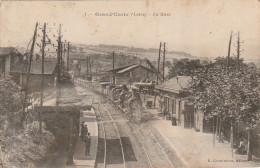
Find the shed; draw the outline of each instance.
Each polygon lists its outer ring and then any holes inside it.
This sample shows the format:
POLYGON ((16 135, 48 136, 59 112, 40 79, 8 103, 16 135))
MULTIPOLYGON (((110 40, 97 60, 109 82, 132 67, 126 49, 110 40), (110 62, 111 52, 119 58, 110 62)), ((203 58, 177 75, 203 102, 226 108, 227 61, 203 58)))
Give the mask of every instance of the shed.
POLYGON ((149 78, 150 81, 152 81, 156 80, 157 75, 157 71, 151 69, 139 64, 131 64, 133 65, 129 65, 122 67, 117 68, 113 70, 107 71, 110 72, 110 81, 113 82, 113 76, 115 76, 115 84, 118 85, 127 84, 131 84, 135 82, 139 82, 148 78, 149 78))
POLYGON ((17 63, 22 62, 23 57, 22 55, 16 48, 12 47, 0 47, 0 74, 8 75, 10 71, 14 68, 15 68, 17 63))

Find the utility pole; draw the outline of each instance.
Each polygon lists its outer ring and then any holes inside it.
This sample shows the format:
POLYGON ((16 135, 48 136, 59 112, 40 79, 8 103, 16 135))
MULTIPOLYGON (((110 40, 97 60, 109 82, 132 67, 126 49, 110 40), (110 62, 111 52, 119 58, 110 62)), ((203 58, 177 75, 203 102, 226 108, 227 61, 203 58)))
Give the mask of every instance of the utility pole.
POLYGON ((64 59, 63 58, 64 61, 62 63, 62 67, 65 72, 65 64, 64 66, 66 58, 65 56, 66 52, 66 43, 64 41, 63 51, 64 51, 63 55, 64 59))
POLYGON ((62 54, 63 50, 63 42, 61 42, 60 47, 60 68, 62 71, 63 65, 63 54, 62 56, 63 52, 62 54))
POLYGON ((142 72, 141 74, 142 69, 141 68, 142 64, 142 60, 140 60, 139 67, 140 65, 139 73, 140 77, 139 81, 142 82, 141 80, 142 78, 141 79, 142 75, 141 77, 142 72))
POLYGON ((25 109, 27 101, 28 88, 28 84, 30 77, 31 65, 34 49, 34 47, 36 39, 37 32, 38 22, 36 22, 36 26, 35 27, 33 39, 31 48, 30 52, 29 65, 27 74, 26 78, 27 76, 25 87, 25 92, 23 104, 23 111, 21 121, 21 125, 23 124, 25 117, 25 109))
POLYGON ((150 78, 149 77, 149 72, 148 71, 149 67, 147 62, 146 60, 146 64, 147 72, 146 77, 150 78))
MULTIPOLYGON (((42 69, 41 84, 41 94, 40 105, 42 108, 43 104, 43 98, 44 82, 44 65, 45 61, 44 63, 45 53, 45 49, 46 43, 45 45, 46 31, 46 23, 44 23, 43 32, 42 47, 42 69)), ((42 118, 41 114, 39 114, 40 118, 40 126, 39 124, 40 134, 42 131, 42 118)))
POLYGON ((61 60, 60 62, 61 58, 61 25, 59 25, 59 32, 58 41, 57 56, 57 74, 56 89, 56 106, 59 106, 60 96, 61 89, 60 86, 61 69, 61 64, 60 66, 61 60))
POLYGON ((160 43, 159 50, 158 63, 158 67, 157 72, 158 70, 157 75, 157 83, 158 85, 160 71, 159 69, 160 67, 160 61, 161 47, 161 41, 160 43))
MULTIPOLYGON (((229 73, 230 59, 230 53, 231 49, 232 37, 233 31, 231 31, 229 43, 228 49, 227 64, 226 71, 227 75, 229 73)), ((233 138, 234 140, 233 135, 233 110, 231 113, 231 129, 230 127, 231 134, 230 139, 232 151, 232 158, 233 156, 233 149, 234 145, 233 142, 234 142, 233 138)), ((215 136, 213 138, 214 144, 215 147, 215 136)), ((214 130, 214 135, 215 135, 215 131, 214 130)))
POLYGON ((88 71, 89 67, 88 62, 88 56, 86 61, 87 65, 87 79, 89 75, 88 74, 89 72, 88 71))
POLYGON ((240 34, 238 31, 238 35, 237 48, 237 70, 239 70, 239 65, 240 67, 239 63, 240 55, 240 36, 239 38, 240 34))
POLYGON ((90 56, 89 59, 89 70, 90 76, 92 76, 91 71, 91 65, 90 56))
POLYGON ((163 83, 165 79, 165 51, 166 53, 165 48, 165 44, 164 42, 164 47, 163 60, 163 83))
POLYGON ((112 60, 113 58, 113 64, 112 62, 113 70, 113 80, 112 78, 113 81, 114 86, 115 84, 115 74, 114 70, 115 66, 115 51, 113 51, 112 60))
MULTIPOLYGON (((161 41, 160 43, 159 50, 158 63, 157 76, 157 85, 159 82, 159 78, 160 72, 159 67, 160 69, 160 62, 161 48, 161 41)), ((155 88, 154 93, 154 109, 156 105, 156 97, 157 93, 155 88)))
POLYGON ((235 46, 237 49, 237 55, 234 55, 237 57, 236 70, 238 71, 240 68, 240 56, 241 52, 245 51, 243 50, 245 49, 242 50, 240 49, 241 45, 241 43, 244 43, 244 41, 240 42, 240 32, 238 32, 237 37, 238 35, 237 46, 235 46))
POLYGON ((98 75, 97 71, 98 72, 96 67, 96 82, 97 80, 97 73, 98 75))
POLYGON ((67 55, 67 73, 69 70, 69 64, 70 66, 69 61, 69 52, 70 42, 68 42, 67 55))
POLYGON ((231 31, 230 39, 229 42, 228 51, 227 64, 227 70, 226 68, 227 73, 229 73, 230 59, 231 43, 232 41, 232 35, 233 31, 231 31))

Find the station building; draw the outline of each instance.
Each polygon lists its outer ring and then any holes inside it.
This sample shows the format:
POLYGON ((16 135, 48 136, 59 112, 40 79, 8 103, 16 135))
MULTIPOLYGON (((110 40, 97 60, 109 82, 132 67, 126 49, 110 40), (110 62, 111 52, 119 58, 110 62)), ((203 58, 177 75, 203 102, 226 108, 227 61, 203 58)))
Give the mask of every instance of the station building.
POLYGON ((169 80, 164 82, 157 86, 156 87, 157 95, 159 95, 158 99, 157 99, 159 106, 159 111, 164 114, 163 115, 168 117, 172 119, 172 118, 176 118, 177 124, 186 128, 193 128, 197 131, 203 131, 203 114, 195 109, 193 104, 189 104, 187 101, 182 98, 182 96, 184 93, 183 89, 187 88, 189 83, 192 79, 188 76, 179 76, 172 78, 169 80))
POLYGON ((108 71, 109 73, 110 78, 110 82, 113 82, 113 77, 114 75, 115 84, 118 85, 126 85, 146 80, 152 81, 156 81, 157 76, 157 72, 155 70, 151 69, 139 64, 131 64, 133 65, 129 65, 117 68, 113 70, 108 71))

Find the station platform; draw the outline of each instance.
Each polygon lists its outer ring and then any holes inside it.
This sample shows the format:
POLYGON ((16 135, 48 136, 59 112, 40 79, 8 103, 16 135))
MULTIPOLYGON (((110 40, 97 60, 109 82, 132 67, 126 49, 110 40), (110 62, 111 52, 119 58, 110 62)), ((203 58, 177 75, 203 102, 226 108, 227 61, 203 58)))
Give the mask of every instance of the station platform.
POLYGON ((232 158, 232 153, 230 143, 219 143, 217 141, 214 147, 212 141, 213 135, 208 133, 196 132, 192 129, 186 129, 180 126, 172 126, 169 120, 160 119, 156 120, 150 121, 151 126, 156 129, 172 148, 174 150, 178 157, 186 167, 260 167, 260 163, 253 161, 247 161, 246 155, 240 155, 234 154, 232 158))
MULTIPOLYGON (((87 124, 88 130, 91 136, 91 140, 90 153, 88 156, 85 156, 85 151, 86 147, 84 142, 79 138, 76 143, 76 145, 74 151, 73 161, 73 165, 72 167, 80 168, 81 167, 95 167, 95 162, 97 153, 98 141, 98 126, 95 113, 93 108, 92 107, 91 111, 82 111, 82 115, 80 119, 80 123, 81 125, 82 121, 85 121, 85 124, 87 124)), ((81 127, 80 125, 80 130, 79 132, 81 132, 81 127)))

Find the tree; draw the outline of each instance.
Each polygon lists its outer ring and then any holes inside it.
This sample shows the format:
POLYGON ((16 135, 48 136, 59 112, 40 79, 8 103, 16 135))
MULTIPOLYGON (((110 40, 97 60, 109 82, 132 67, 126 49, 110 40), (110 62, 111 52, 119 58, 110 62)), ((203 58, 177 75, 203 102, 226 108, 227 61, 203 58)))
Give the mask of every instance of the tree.
POLYGON ((46 152, 46 146, 52 141, 53 137, 51 133, 45 130, 43 125, 43 130, 42 134, 38 134, 39 127, 39 123, 37 120, 37 116, 34 111, 27 111, 27 121, 24 126, 25 127, 20 127, 22 112, 23 92, 21 92, 21 88, 14 82, 12 81, 10 77, 0 77, 0 141, 0 163, 5 167, 38 167, 33 165, 42 158, 46 152))
POLYGON ((11 129, 17 129, 19 128, 18 125, 21 119, 22 111, 22 99, 23 97, 21 92, 20 91, 21 88, 12 81, 10 77, 1 77, 0 80, 0 115, 3 120, 4 121, 0 123, 2 124, 6 124, 4 128, 3 126, 2 128, 11 129))
POLYGON ((168 78, 172 78, 176 76, 192 76, 192 75, 197 69, 202 68, 202 65, 200 64, 200 60, 196 60, 182 59, 183 60, 178 60, 172 63, 174 64, 170 67, 170 68, 168 76, 168 78))
POLYGON ((203 68, 198 69, 195 73, 188 89, 189 95, 186 99, 195 104, 196 108, 200 110, 204 115, 206 120, 210 120, 216 115, 219 120, 219 131, 221 134, 221 123, 226 123, 226 125, 230 125, 230 120, 234 123, 242 122, 247 127, 248 133, 248 159, 250 160, 252 155, 251 151, 252 147, 250 139, 251 131, 256 128, 257 124, 260 119, 260 91, 259 87, 260 85, 259 74, 249 68, 241 62, 239 69, 235 67, 235 60, 231 61, 231 67, 227 70, 225 66, 225 62, 222 58, 218 58, 214 64, 203 68))

